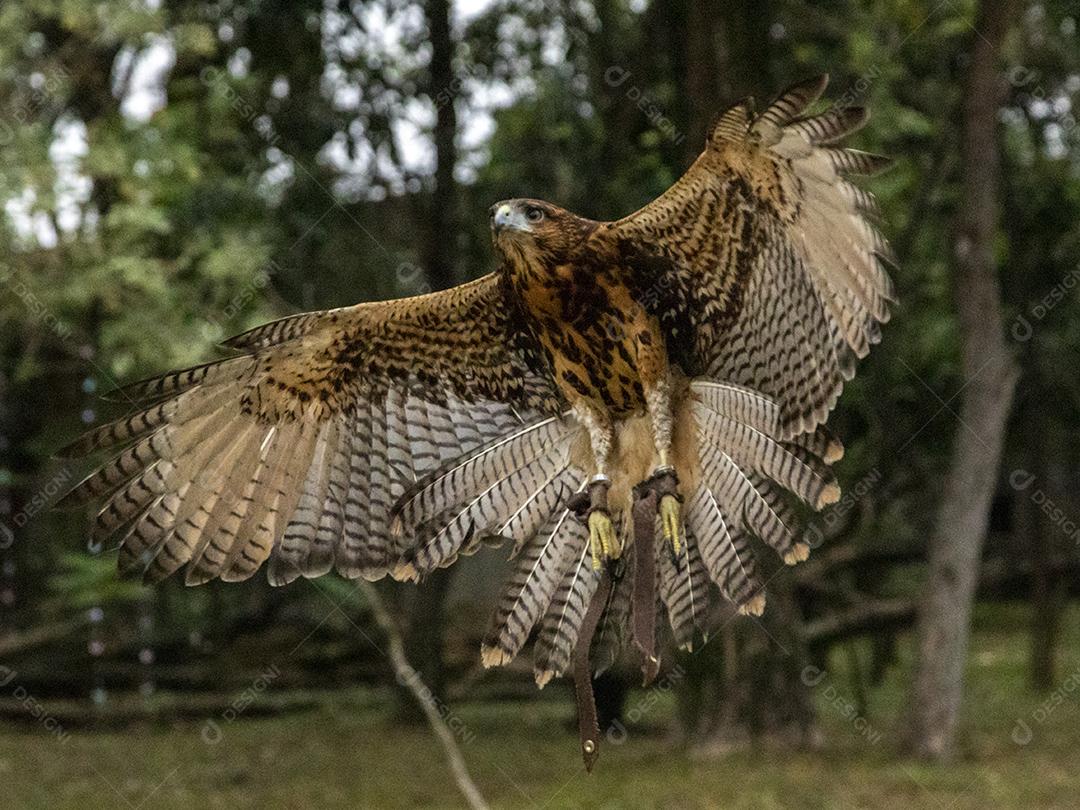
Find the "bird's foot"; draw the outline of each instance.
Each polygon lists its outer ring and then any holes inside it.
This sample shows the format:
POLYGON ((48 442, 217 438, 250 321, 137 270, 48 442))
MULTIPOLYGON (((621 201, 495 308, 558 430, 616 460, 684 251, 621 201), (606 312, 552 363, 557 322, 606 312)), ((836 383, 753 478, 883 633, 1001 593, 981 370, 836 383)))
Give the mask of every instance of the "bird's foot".
POLYGON ((681 541, 681 505, 678 498, 674 495, 663 495, 658 506, 661 519, 664 538, 672 544, 672 549, 675 556, 680 555, 681 541))
POLYGON ((586 489, 578 494, 570 503, 570 508, 586 523, 589 533, 589 545, 593 570, 598 572, 602 567, 605 560, 618 558, 621 553, 621 548, 608 507, 608 490, 610 486, 610 479, 603 475, 596 475, 589 482, 586 489))
POLYGON ((606 510, 594 509, 588 516, 588 525, 590 541, 590 551, 592 558, 592 567, 594 571, 600 571, 604 560, 617 558, 620 551, 612 520, 606 510))
POLYGON ((677 557, 681 551, 684 533, 682 522, 681 497, 678 493, 678 480, 673 466, 663 465, 655 470, 647 483, 653 488, 659 497, 658 508, 664 540, 671 543, 673 553, 677 557))

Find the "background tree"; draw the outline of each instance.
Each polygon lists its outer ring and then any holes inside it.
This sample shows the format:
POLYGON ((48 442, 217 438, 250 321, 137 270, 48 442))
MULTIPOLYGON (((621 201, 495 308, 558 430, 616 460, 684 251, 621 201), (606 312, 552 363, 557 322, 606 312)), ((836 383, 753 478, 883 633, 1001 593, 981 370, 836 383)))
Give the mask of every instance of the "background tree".
POLYGON ((928 575, 918 628, 918 663, 913 689, 912 719, 915 749, 926 757, 951 757, 962 694, 971 609, 1004 440, 1004 432, 1018 372, 1015 361, 1006 342, 995 251, 1000 199, 998 112, 1006 86, 999 65, 1002 44, 1014 14, 1012 3, 984 0, 975 22, 961 116, 961 188, 953 247, 956 270, 955 289, 964 381, 963 400, 958 419, 963 429, 958 431, 935 530, 929 545, 928 575))

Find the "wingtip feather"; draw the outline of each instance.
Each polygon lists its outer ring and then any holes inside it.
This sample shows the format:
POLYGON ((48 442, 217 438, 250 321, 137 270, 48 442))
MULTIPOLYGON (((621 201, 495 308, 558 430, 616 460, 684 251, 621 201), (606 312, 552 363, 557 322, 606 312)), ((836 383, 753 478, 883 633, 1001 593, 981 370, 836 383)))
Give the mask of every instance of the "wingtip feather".
POLYGON ((765 594, 763 592, 755 595, 748 600, 743 604, 739 606, 738 611, 741 615, 761 616, 764 612, 766 601, 765 594))
POLYGON ((790 551, 783 555, 783 560, 785 564, 791 566, 808 559, 810 552, 810 546, 806 543, 800 542, 795 544, 790 551))
POLYGON ((481 648, 481 663, 486 668, 505 665, 511 661, 513 657, 497 646, 491 646, 484 644, 481 648))

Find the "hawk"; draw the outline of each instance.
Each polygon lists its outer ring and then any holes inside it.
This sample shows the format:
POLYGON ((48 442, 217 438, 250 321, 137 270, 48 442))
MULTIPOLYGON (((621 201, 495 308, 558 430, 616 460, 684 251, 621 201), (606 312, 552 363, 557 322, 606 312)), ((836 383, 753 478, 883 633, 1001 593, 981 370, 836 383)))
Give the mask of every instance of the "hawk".
POLYGON ((88 432, 67 449, 72 457, 114 448, 118 454, 75 487, 68 500, 104 502, 91 529, 96 540, 119 538, 119 567, 155 583, 184 567, 186 584, 245 580, 264 564, 274 585, 335 570, 344 577, 418 579, 493 540, 510 542, 514 564, 481 649, 485 665, 508 663, 534 633, 535 678, 541 686, 568 669, 603 573, 610 579, 590 639, 593 669, 608 665, 631 618, 631 566, 649 564, 676 643, 688 648, 706 625, 711 585, 744 613, 760 614, 765 604, 750 540, 758 537, 790 565, 807 558, 809 547, 796 529, 794 497, 817 510, 840 496, 830 466, 844 451, 824 425, 855 365, 878 339, 895 295, 883 262, 892 262, 886 242, 874 225, 874 198, 846 178, 882 169, 884 158, 835 145, 867 120, 864 109, 839 106, 808 116, 828 81, 825 76, 791 87, 758 115, 747 100, 718 116, 702 153, 680 179, 654 202, 618 221, 596 222, 539 199, 510 199, 491 207, 496 271, 442 292, 285 317, 227 341, 234 355, 136 384, 124 391, 140 407, 131 415, 88 432), (655 488, 649 543, 632 542, 631 507, 643 481, 655 488))

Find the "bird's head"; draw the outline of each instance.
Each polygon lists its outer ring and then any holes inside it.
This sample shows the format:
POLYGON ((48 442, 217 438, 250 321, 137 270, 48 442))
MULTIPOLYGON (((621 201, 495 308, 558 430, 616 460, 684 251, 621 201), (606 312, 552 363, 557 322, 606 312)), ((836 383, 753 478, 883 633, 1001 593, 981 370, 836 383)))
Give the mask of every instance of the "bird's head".
POLYGON ((513 199, 498 202, 489 209, 493 240, 496 250, 508 258, 521 257, 564 261, 570 251, 577 247, 595 224, 551 203, 535 199, 513 199))

